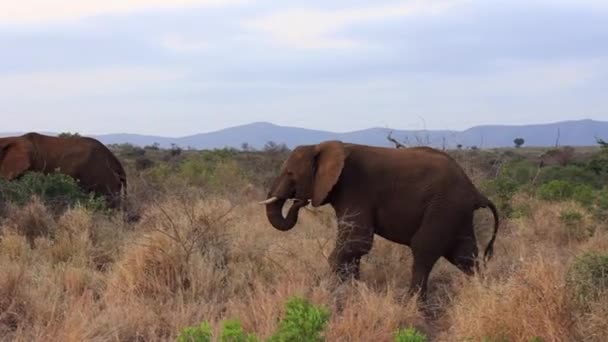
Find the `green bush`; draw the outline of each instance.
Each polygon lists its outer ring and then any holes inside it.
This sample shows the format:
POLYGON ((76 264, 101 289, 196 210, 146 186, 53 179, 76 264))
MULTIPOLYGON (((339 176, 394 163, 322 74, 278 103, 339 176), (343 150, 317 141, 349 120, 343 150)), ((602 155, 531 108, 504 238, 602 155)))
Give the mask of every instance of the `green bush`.
POLYGON ((145 149, 135 145, 129 143, 125 143, 123 144, 117 145, 116 147, 121 153, 123 155, 127 157, 140 157, 145 155, 146 154, 146 150, 145 149))
POLYGON ((563 211, 560 215, 560 219, 566 226, 570 226, 574 227, 581 224, 583 219, 583 215, 579 212, 574 210, 565 210, 567 211, 563 211))
MULTIPOLYGON (((322 307, 318 307, 312 304, 308 300, 298 297, 294 297, 289 300, 286 305, 285 315, 279 324, 279 329, 267 340, 275 342, 295 342, 324 341, 322 334, 328 321, 330 315, 328 310, 322 307)), ((260 340, 255 335, 244 332, 239 321, 235 320, 228 320, 223 323, 223 328, 220 337, 220 342, 256 342, 260 340)), ((204 342, 212 341, 212 335, 210 326, 208 322, 203 322, 200 326, 183 328, 177 339, 178 342, 185 342, 189 341, 204 342)))
POLYGON ((566 200, 572 198, 574 191, 574 186, 570 182, 563 180, 553 180, 539 187, 538 192, 539 197, 544 200, 551 201, 559 201, 566 200))
POLYGON ((57 138, 58 137, 63 138, 77 138, 82 136, 77 132, 72 133, 70 132, 65 132, 58 134, 57 138))
POLYGON ((608 220, 608 187, 607 187, 597 193, 594 211, 594 216, 599 220, 604 222, 608 220))
POLYGON ((576 239, 580 240, 593 235, 594 231, 594 226, 588 227, 583 226, 583 214, 575 210, 565 210, 560 213, 560 219, 564 224, 569 233, 570 236, 576 239))
POLYGON ((586 167, 572 164, 565 166, 550 166, 543 168, 539 176, 538 181, 539 184, 545 184, 553 181, 560 180, 576 184, 585 184, 594 187, 600 186, 602 184, 602 180, 597 174, 586 167))
POLYGON ((590 185, 582 184, 575 185, 568 181, 564 180, 553 180, 538 187, 538 195, 541 199, 549 201, 556 201, 573 200, 587 208, 591 208, 596 199, 596 192, 590 185))
POLYGON ((195 327, 187 327, 183 329, 177 338, 177 342, 212 342, 212 335, 210 326, 208 322, 204 322, 200 325, 195 327))
POLYGON ((584 184, 574 186, 573 190, 572 199, 579 203, 584 207, 589 208, 593 205, 595 198, 595 194, 594 190, 591 186, 584 184))
POLYGON ((577 301, 584 306, 599 299, 604 296, 608 295, 608 253, 588 252, 577 258, 569 270, 568 279, 569 284, 577 301))
POLYGON ((509 217, 513 219, 528 217, 531 215, 532 210, 529 204, 530 203, 522 203, 512 206, 510 214, 509 212, 509 217))
POLYGON ((518 191, 519 185, 513 180, 509 178, 503 178, 499 177, 499 178, 485 182, 482 186, 483 188, 483 192, 488 194, 491 197, 495 197, 496 204, 499 210, 499 212, 510 218, 513 213, 513 209, 511 205, 511 200, 514 194, 518 191))
POLYGON ((426 336, 418 331, 417 329, 413 328, 408 328, 406 329, 402 329, 398 331, 395 335, 395 342, 425 342, 427 341, 426 336))
POLYGON ((489 195, 495 201, 500 213, 507 217, 517 217, 525 213, 517 211, 511 204, 512 197, 519 191, 525 191, 530 188, 532 180, 536 174, 537 166, 527 160, 519 159, 507 163, 503 166, 501 171, 496 178, 485 182, 482 185, 483 192, 489 195))
POLYGON ((518 160, 505 164, 498 178, 509 179, 519 186, 527 184, 531 182, 535 175, 537 171, 537 165, 527 160, 518 160))
MULTIPOLYGON (((266 342, 318 342, 325 341, 323 332, 330 317, 330 313, 326 308, 314 305, 306 299, 298 297, 291 297, 286 304, 284 316, 279 323, 278 329, 266 342)), ((228 320, 223 323, 222 330, 219 341, 224 342, 257 342, 261 340, 253 334, 246 333, 242 328, 239 320, 228 320)), ((211 342, 213 338, 209 322, 204 322, 198 326, 184 328, 177 337, 177 342, 211 342)), ((416 329, 412 327, 405 329, 400 329, 395 334, 393 339, 397 342, 423 342, 427 341, 427 337, 416 329)))
POLYGON ((223 328, 220 340, 222 342, 256 342, 260 340, 252 334, 248 334, 244 332, 239 321, 237 320, 230 320, 225 322, 224 323, 223 328))
POLYGON ((6 181, 0 178, 0 202, 10 202, 20 205, 26 204, 34 195, 39 197, 46 205, 55 210, 61 210, 68 206, 80 205, 92 210, 103 210, 105 207, 105 202, 103 198, 97 197, 93 194, 87 194, 82 191, 76 180, 64 174, 56 173, 45 175, 41 173, 33 172, 28 172, 18 179, 10 181, 6 181))
POLYGON ((278 330, 269 340, 271 342, 287 342, 294 341, 309 342, 324 341, 322 334, 330 316, 329 311, 322 307, 316 307, 308 301, 302 298, 294 297, 287 302, 285 316, 280 323, 278 330))

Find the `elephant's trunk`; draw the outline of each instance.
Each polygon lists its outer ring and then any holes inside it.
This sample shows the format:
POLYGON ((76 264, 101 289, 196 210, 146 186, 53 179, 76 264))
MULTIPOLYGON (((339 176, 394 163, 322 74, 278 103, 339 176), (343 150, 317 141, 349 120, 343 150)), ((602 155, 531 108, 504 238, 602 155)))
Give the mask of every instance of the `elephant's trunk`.
POLYGON ((304 205, 301 205, 305 203, 294 203, 290 208, 286 216, 287 217, 283 217, 282 210, 285 203, 287 199, 279 199, 271 203, 266 204, 266 211, 267 217, 272 226, 281 231, 287 231, 293 228, 297 222, 298 215, 299 209, 304 205))

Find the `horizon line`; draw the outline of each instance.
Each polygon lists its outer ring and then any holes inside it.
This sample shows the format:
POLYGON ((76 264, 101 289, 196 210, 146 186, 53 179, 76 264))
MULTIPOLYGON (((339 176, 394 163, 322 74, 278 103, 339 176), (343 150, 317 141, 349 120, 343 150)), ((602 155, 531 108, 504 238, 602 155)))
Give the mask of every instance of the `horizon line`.
POLYGON ((488 124, 474 125, 462 130, 446 129, 407 129, 386 127, 374 126, 366 128, 348 131, 340 132, 328 130, 295 126, 277 124, 269 121, 255 121, 247 123, 230 126, 206 132, 202 132, 178 136, 167 136, 155 134, 122 132, 104 133, 84 133, 80 131, 65 131, 59 132, 47 130, 29 130, 0 132, 1 135, 12 134, 24 134, 34 132, 42 134, 58 134, 66 132, 77 133, 84 136, 95 137, 99 137, 117 135, 126 135, 146 137, 156 137, 168 139, 182 139, 207 134, 215 133, 231 129, 259 124, 263 124, 283 128, 290 128, 329 133, 336 134, 346 134, 359 132, 376 129, 383 129, 389 131, 424 132, 442 131, 451 132, 464 132, 473 128, 486 127, 520 127, 539 126, 588 121, 602 123, 608 123, 608 120, 600 120, 589 118, 577 119, 525 124, 488 124))

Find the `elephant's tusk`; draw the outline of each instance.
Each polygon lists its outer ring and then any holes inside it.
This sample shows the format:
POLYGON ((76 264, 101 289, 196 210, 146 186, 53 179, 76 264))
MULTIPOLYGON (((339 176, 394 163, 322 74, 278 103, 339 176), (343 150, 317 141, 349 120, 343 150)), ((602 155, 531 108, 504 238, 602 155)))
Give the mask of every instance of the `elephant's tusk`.
POLYGON ((275 202, 279 199, 276 197, 272 197, 268 199, 257 203, 260 203, 258 204, 265 205, 270 204, 275 202))

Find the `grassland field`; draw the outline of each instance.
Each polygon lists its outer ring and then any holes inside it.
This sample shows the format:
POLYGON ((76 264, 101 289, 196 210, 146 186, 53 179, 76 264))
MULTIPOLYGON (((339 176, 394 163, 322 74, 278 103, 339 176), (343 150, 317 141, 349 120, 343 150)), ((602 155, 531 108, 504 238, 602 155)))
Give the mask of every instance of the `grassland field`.
MULTIPOLYGON (((411 256, 408 248, 376 237, 371 253, 362 259, 362 279, 339 287, 329 272, 327 257, 333 247, 337 225, 331 208, 302 209, 297 226, 287 233, 273 229, 257 201, 265 198, 266 190, 290 150, 274 145, 261 151, 220 150, 199 151, 123 145, 111 147, 128 170, 128 207, 142 215, 138 222, 125 224, 120 213, 109 213, 83 201, 58 207, 49 192, 17 201, 5 182, 1 184, 0 233, 0 341, 174 341, 183 329, 207 321, 216 334, 225 319, 238 319, 244 330, 266 339, 276 330, 286 302, 294 296, 302 296, 332 313, 323 334, 325 341, 393 341, 397 329, 413 327, 433 341, 608 341, 608 150, 596 146, 585 148, 526 148, 448 151, 464 168, 471 178, 500 208, 501 223, 493 258, 481 274, 468 278, 445 260, 440 260, 431 274, 429 300, 424 304, 406 294, 411 276, 411 256)), ((476 212, 476 226, 480 247, 485 246, 491 233, 491 212, 482 209, 476 212)))

